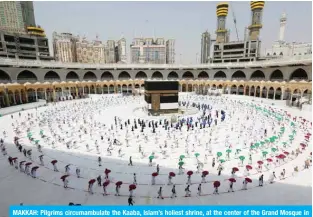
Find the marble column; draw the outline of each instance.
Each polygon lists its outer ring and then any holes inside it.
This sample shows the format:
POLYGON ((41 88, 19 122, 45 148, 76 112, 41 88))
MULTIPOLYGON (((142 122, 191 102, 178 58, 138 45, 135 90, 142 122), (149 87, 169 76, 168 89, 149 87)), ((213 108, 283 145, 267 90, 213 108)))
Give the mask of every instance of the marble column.
POLYGON ((11 92, 13 93, 13 99, 14 105, 16 105, 15 92, 16 91, 11 92))
MULTIPOLYGON (((53 89, 53 101, 57 100, 56 99, 56 93, 54 87, 53 89)), ((62 93, 63 95, 63 90, 62 93)))
POLYGON ((28 102, 28 93, 26 89, 25 94, 27 104, 28 102))
POLYGON ((274 96, 273 94, 273 98, 275 101, 276 90, 274 90, 273 92, 274 96))
POLYGON ((20 103, 22 104, 23 103, 22 98, 22 93, 23 92, 19 91, 19 95, 20 103))

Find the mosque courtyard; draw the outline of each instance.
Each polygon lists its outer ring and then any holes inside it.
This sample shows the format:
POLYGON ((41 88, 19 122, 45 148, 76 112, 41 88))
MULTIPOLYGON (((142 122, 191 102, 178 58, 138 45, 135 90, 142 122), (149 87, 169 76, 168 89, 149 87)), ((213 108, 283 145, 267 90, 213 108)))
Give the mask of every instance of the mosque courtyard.
POLYGON ((3 140, 2 151, 0 155, 0 191, 4 196, 0 198, 0 210, 4 210, 11 204, 66 204, 70 202, 82 204, 112 204, 127 205, 127 198, 132 194, 136 205, 146 204, 163 205, 211 205, 266 204, 305 205, 312 204, 311 135, 311 112, 289 107, 280 102, 269 100, 255 100, 251 97, 227 95, 219 96, 203 96, 190 93, 179 95, 181 109, 186 112, 176 116, 177 121, 173 121, 173 117, 169 115, 155 117, 147 115, 143 96, 124 96, 117 94, 91 95, 90 98, 60 102, 42 107, 2 116, 0 120, 0 136, 3 140), (263 174, 263 186, 259 186, 259 178, 263 174), (174 184, 177 197, 171 197, 174 184), (161 186, 163 198, 157 198, 161 186), (8 161, 8 157, 14 158, 11 166, 8 161), (100 174, 101 186, 97 182, 97 178, 100 174), (64 179, 69 187, 64 189, 64 179), (34 174, 27 174, 32 167, 34 174), (87 187, 94 182, 89 192, 87 187), (234 191, 229 189, 232 182, 234 191), (215 194, 216 186, 219 194, 215 194))

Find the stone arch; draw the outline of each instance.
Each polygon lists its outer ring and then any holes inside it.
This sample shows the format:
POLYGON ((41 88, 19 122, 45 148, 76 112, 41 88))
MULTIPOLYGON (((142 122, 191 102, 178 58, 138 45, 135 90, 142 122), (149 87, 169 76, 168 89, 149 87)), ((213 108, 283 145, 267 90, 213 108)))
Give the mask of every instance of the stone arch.
POLYGON ((122 71, 118 76, 118 80, 127 80, 131 78, 130 74, 126 71, 122 71))
POLYGON ((152 74, 151 78, 154 79, 159 79, 163 80, 163 76, 161 72, 157 71, 156 71, 152 74))
POLYGON ((301 93, 300 89, 295 89, 293 92, 293 94, 301 94, 301 93))
POLYGON ((107 84, 105 84, 102 86, 103 94, 108 94, 109 92, 109 88, 107 84))
POLYGON ((200 94, 204 94, 205 92, 205 84, 200 84, 199 87, 199 92, 200 94))
POLYGON ((24 70, 18 74, 17 77, 17 81, 20 82, 33 82, 38 81, 38 79, 36 75, 32 72, 28 70, 24 70))
POLYGON ((113 84, 110 84, 108 88, 108 93, 111 94, 115 92, 115 88, 113 84))
POLYGON ((35 89, 31 88, 30 88, 26 90, 27 94, 27 102, 36 102, 36 98, 35 89))
POLYGON ((249 97, 250 96, 254 96, 255 94, 255 87, 252 85, 250 89, 249 97))
POLYGON ((168 74, 167 78, 168 80, 175 79, 175 80, 179 78, 178 74, 174 71, 172 71, 168 74))
MULTIPOLYGON (((56 100, 56 98, 54 97, 57 97, 57 93, 56 96, 54 96, 53 89, 52 88, 47 88, 45 92, 45 93, 47 97, 46 99, 50 102, 52 102, 56 100)), ((57 88, 54 89, 55 91, 56 94, 57 88)), ((23 94, 22 95, 23 97, 23 94)))
POLYGON ((46 99, 45 96, 46 98, 45 93, 45 92, 44 88, 38 88, 37 91, 37 98, 40 99, 46 99))
POLYGON ((117 84, 116 87, 116 91, 117 93, 121 93, 122 92, 121 85, 122 84, 117 84))
POLYGON ((244 95, 244 86, 243 85, 239 85, 237 93, 239 94, 237 95, 244 95))
POLYGON ((282 95, 282 90, 279 86, 278 89, 277 87, 275 91, 274 98, 276 100, 280 100, 282 95))
POLYGON ((9 74, 2 70, 0 70, 0 83, 10 83, 12 80, 9 75, 9 74))
POLYGON ((128 92, 130 95, 133 91, 133 85, 132 84, 128 84, 128 92))
POLYGON ((9 106, 11 106, 15 104, 14 101, 14 95, 12 90, 8 90, 7 94, 8 102, 9 106))
POLYGON ((52 96, 55 101, 61 101, 62 93, 62 88, 60 87, 55 87, 54 90, 55 95, 53 94, 52 96))
POLYGON ((270 81, 282 81, 284 79, 283 74, 280 70, 276 69, 278 70, 273 71, 270 76, 270 81))
POLYGON ((312 104, 312 91, 308 89, 305 89, 302 94, 303 100, 301 104, 301 109, 302 107, 302 105, 306 103, 307 104, 312 104))
POLYGON ((268 98, 271 99, 275 99, 275 95, 274 94, 275 92, 273 87, 270 87, 268 90, 268 98))
POLYGON ((246 76, 244 72, 239 70, 235 72, 234 72, 231 78, 233 80, 241 80, 246 79, 246 76))
POLYGON ((90 92, 91 94, 95 94, 96 89, 94 85, 92 85, 88 88, 90 88, 90 92))
POLYGON ((103 88, 100 84, 96 84, 96 94, 102 94, 103 88))
POLYGON ((261 70, 258 70, 254 71, 251 75, 250 80, 265 80, 265 75, 261 70))
POLYGON ((142 71, 140 71, 136 73, 135 78, 136 79, 147 79, 148 77, 146 73, 142 71))
POLYGON ((183 79, 194 79, 194 77, 193 73, 189 72, 191 71, 186 71, 182 76, 183 79))
POLYGON ((77 99, 78 95, 78 93, 76 91, 76 87, 72 86, 70 88, 70 92, 69 93, 71 97, 72 95, 72 99, 77 99))
POLYGON ((288 87, 284 92, 283 99, 286 100, 290 100, 291 98, 291 94, 292 96, 291 91, 288 87))
POLYGON ((249 86, 245 86, 245 95, 248 96, 249 96, 249 86))
POLYGON ((199 88, 198 85, 199 84, 193 84, 193 92, 197 92, 199 88))
POLYGON ((45 74, 44 79, 46 81, 51 81, 51 80, 55 81, 59 81, 61 80, 60 77, 56 72, 53 71, 49 71, 45 74))
POLYGON ((126 84, 122 84, 122 88, 121 86, 122 90, 121 88, 122 92, 123 93, 127 93, 128 92, 128 88, 126 84))
POLYGON ((307 80, 308 78, 308 76, 307 72, 303 69, 301 68, 299 68, 297 69, 291 73, 290 78, 290 80, 307 80))
POLYGON ((85 73, 83 77, 83 80, 88 81, 90 80, 93 81, 97 80, 97 78, 95 74, 93 72, 89 71, 85 73))
POLYGON ((291 95, 291 104, 292 106, 296 106, 298 107, 300 105, 301 91, 300 89, 297 89, 293 90, 293 91, 291 95))
POLYGON ((267 88, 264 86, 261 91, 260 96, 263 98, 267 98, 267 88))
POLYGON ((89 94, 90 90, 90 89, 86 84, 84 87, 83 85, 84 92, 85 94, 89 94))
POLYGON ((187 85, 186 84, 182 84, 182 92, 186 92, 187 90, 187 85))
MULTIPOLYGON (((20 90, 15 90, 14 93, 15 97, 15 101, 17 105, 21 104, 22 102, 20 96, 21 98, 21 94, 20 90)), ((37 95, 38 99, 45 99, 44 93, 42 98, 41 90, 42 92, 43 90, 42 88, 38 88, 37 91, 37 95)))
POLYGON ((311 98, 312 94, 312 91, 308 89, 306 89, 305 91, 304 89, 302 96, 305 97, 311 98))
POLYGON ((237 90, 238 92, 237 87, 234 83, 231 87, 230 91, 230 95, 231 94, 237 95, 237 90))
POLYGON ((260 97, 261 95, 261 90, 260 86, 257 86, 256 88, 255 95, 256 97, 260 97))
POLYGON ((66 81, 78 81, 79 79, 79 77, 77 73, 73 71, 71 71, 67 73, 66 77, 66 81))
POLYGON ((207 95, 207 93, 210 88, 210 84, 206 84, 205 87, 205 92, 207 95))
POLYGON ((0 91, 0 104, 1 108, 7 107, 6 97, 3 91, 0 91))
POLYGON ((207 72, 205 71, 201 71, 198 76, 199 79, 209 79, 209 76, 207 72))
POLYGON ((112 73, 108 71, 104 71, 101 76, 101 80, 114 80, 114 77, 112 73))
POLYGON ((192 88, 192 84, 188 84, 187 87, 187 92, 192 92, 193 91, 192 88))
POLYGON ((214 74, 214 78, 223 79, 221 78, 226 78, 226 74, 222 71, 219 71, 214 74))

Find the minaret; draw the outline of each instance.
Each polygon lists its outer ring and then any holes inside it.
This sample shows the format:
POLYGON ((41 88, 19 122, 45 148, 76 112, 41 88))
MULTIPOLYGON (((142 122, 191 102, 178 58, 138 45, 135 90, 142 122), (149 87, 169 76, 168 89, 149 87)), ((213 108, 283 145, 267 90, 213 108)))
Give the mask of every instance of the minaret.
POLYGON ((248 41, 249 37, 249 31, 248 27, 245 27, 244 36, 244 41, 248 41))
POLYGON ((216 43, 223 43, 227 42, 226 35, 227 37, 226 23, 226 19, 228 12, 228 3, 226 3, 224 2, 217 5, 216 13, 217 15, 217 28, 216 32, 217 36, 216 39, 216 43))
POLYGON ((280 19, 280 27, 279 36, 279 40, 280 42, 284 42, 284 36, 286 24, 287 19, 286 17, 286 13, 283 13, 280 19))
POLYGON ((262 28, 262 15, 265 2, 263 1, 251 1, 250 6, 251 6, 252 16, 251 25, 248 27, 250 31, 249 32, 249 40, 259 40, 260 29, 262 28))

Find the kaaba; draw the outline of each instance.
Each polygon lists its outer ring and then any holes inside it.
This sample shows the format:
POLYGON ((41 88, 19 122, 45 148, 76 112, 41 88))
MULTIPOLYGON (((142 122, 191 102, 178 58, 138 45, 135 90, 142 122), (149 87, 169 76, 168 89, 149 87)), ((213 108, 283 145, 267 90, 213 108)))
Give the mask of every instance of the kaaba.
POLYGON ((153 115, 155 115, 167 113, 173 113, 178 112, 179 105, 178 104, 178 93, 179 85, 178 81, 145 81, 144 85, 145 89, 145 100, 148 106, 148 111, 153 115))

